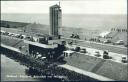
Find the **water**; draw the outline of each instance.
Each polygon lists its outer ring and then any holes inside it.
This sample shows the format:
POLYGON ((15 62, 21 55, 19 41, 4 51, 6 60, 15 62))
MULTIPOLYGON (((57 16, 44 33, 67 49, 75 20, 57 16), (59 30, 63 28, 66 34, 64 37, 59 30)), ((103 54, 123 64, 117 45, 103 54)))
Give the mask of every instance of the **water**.
MULTIPOLYGON (((79 28, 83 28, 91 30, 108 30, 112 28, 127 28, 127 15, 95 15, 79 14, 76 15, 72 14, 63 14, 62 17, 62 25, 68 27, 79 28)), ((33 22, 49 25, 49 14, 1 14, 1 19, 4 20, 15 21, 22 22, 26 22, 33 23, 33 22)))

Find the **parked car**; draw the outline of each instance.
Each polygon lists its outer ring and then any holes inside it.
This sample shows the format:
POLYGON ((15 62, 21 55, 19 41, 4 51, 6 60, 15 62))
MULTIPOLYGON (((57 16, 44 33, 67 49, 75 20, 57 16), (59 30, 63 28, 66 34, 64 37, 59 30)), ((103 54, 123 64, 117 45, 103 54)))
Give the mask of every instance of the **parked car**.
POLYGON ((14 33, 10 36, 15 37, 18 35, 14 33))
POLYGON ((76 47, 75 50, 77 52, 78 52, 82 49, 80 47, 76 47))
POLYGON ((1 30, 1 34, 5 34, 5 31, 1 30))
POLYGON ((103 41, 103 43, 111 43, 111 41, 110 40, 107 40, 103 41))
POLYGON ((124 43, 124 41, 123 40, 119 40, 116 42, 112 44, 117 45, 123 45, 124 43))
POLYGON ((111 58, 113 57, 109 56, 109 52, 107 50, 103 52, 103 58, 106 59, 113 59, 111 58))
POLYGON ((94 55, 98 57, 102 56, 101 55, 99 51, 96 51, 94 55))
POLYGON ((22 35, 25 40, 26 36, 27 35, 22 35))
POLYGON ((20 37, 20 39, 24 39, 23 35, 20 35, 19 39, 20 37))
POLYGON ((9 32, 9 34, 7 35, 11 36, 14 34, 9 32))
POLYGON ((80 52, 83 53, 87 53, 86 49, 81 49, 80 52))
POLYGON ((20 36, 20 34, 14 34, 16 38, 19 38, 20 36))
POLYGON ((128 62, 128 61, 127 57, 125 57, 123 56, 121 61, 124 63, 128 62))

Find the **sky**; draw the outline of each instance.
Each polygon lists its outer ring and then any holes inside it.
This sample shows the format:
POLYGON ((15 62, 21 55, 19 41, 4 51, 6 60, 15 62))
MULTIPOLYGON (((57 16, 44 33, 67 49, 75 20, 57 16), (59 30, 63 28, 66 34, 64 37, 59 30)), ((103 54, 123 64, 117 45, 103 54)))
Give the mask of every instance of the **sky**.
MULTIPOLYGON (((76 1, 62 1, 60 2, 61 4, 62 13, 65 14, 127 14, 127 0, 88 0, 80 1, 74 0, 76 1)), ((49 7, 55 4, 58 4, 59 1, 1 1, 1 13, 49 13, 49 7)))

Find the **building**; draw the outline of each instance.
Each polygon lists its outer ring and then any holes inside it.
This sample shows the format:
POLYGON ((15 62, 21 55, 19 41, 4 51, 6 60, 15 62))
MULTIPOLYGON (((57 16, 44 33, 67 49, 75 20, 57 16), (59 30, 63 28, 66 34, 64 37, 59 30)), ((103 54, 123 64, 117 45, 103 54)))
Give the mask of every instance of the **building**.
POLYGON ((23 42, 28 44, 27 49, 29 55, 33 55, 37 56, 39 53, 42 57, 46 57, 48 59, 56 59, 63 54, 64 49, 65 51, 65 47, 62 40, 62 43, 58 44, 60 43, 52 44, 41 44, 37 42, 35 42, 24 40, 25 41, 23 42))
POLYGON ((62 30, 61 32, 62 27, 61 29, 62 23, 62 12, 60 6, 61 5, 56 5, 58 4, 51 6, 50 9, 50 35, 54 36, 55 37, 61 36, 62 34, 62 30))

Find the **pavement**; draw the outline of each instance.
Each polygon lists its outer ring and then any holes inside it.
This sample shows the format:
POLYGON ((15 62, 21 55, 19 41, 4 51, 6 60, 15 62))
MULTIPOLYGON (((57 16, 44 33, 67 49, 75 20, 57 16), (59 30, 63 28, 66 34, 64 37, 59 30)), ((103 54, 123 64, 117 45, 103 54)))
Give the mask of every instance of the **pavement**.
MULTIPOLYGON (((86 49, 88 53, 85 53, 85 55, 87 55, 95 57, 97 56, 94 55, 97 50, 99 52, 101 56, 96 58, 100 58, 103 59, 103 50, 95 49, 96 48, 91 48, 80 46, 82 48, 86 49)), ((113 59, 109 59, 109 60, 120 63, 125 64, 127 63, 122 63, 121 61, 122 59, 122 55, 124 57, 128 57, 126 56, 128 55, 115 53, 113 52, 109 52, 109 56, 113 57, 111 58, 113 59)), ((67 47, 72 48, 74 48, 78 45, 71 45, 73 46, 67 45, 67 47)), ((81 52, 76 52, 79 53, 81 52)), ((108 59, 107 58, 107 60, 108 60, 108 59)))
POLYGON ((122 47, 118 45, 114 45, 106 44, 95 42, 82 40, 69 38, 64 38, 67 40, 73 41, 72 40, 76 41, 76 45, 81 46, 88 47, 89 48, 93 48, 101 50, 107 50, 111 52, 122 54, 128 55, 127 54, 127 47, 122 47))

